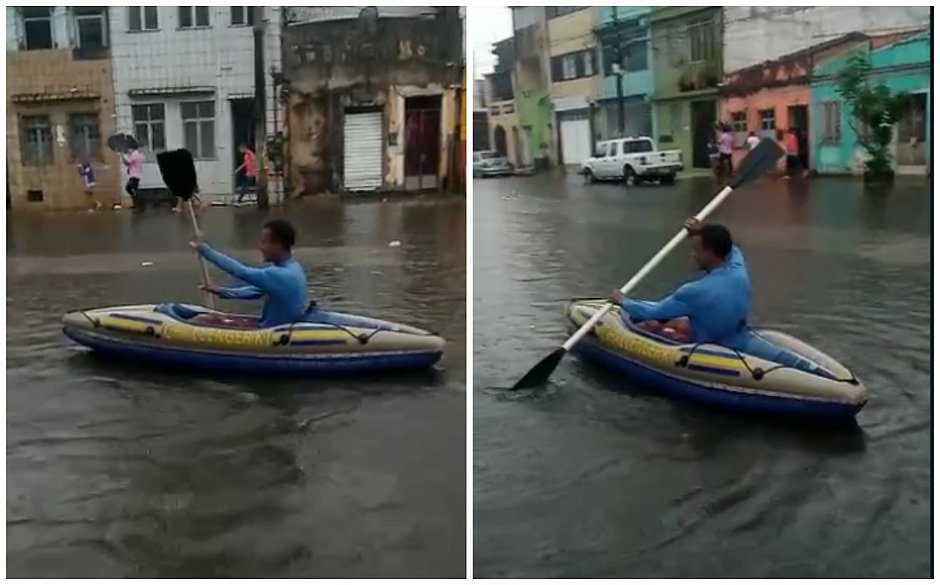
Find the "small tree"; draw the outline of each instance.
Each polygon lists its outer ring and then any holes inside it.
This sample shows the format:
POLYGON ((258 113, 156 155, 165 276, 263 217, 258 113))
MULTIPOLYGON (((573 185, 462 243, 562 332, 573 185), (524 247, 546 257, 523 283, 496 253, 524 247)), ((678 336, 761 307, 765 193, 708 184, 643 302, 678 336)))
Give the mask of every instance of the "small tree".
POLYGON ((869 158, 866 162, 865 179, 889 179, 893 177, 889 147, 894 126, 903 116, 909 104, 909 95, 903 92, 892 92, 882 81, 874 85, 869 78, 871 64, 867 55, 857 52, 850 56, 845 66, 836 76, 838 94, 853 108, 849 123, 855 131, 858 141, 868 153, 869 158), (858 120, 867 128, 867 132, 859 132, 852 120, 858 120))

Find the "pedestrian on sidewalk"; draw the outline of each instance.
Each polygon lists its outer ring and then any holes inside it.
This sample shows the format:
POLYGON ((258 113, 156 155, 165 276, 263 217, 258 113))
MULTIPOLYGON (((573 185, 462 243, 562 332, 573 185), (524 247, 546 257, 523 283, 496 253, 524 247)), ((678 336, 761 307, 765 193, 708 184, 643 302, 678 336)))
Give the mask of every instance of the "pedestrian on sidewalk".
POLYGON ((101 207, 101 203, 96 200, 94 196, 94 189, 96 185, 95 177, 93 169, 89 160, 85 159, 78 167, 79 173, 83 181, 85 195, 89 201, 90 206, 88 211, 98 211, 101 207))
POLYGON ((242 154, 242 164, 236 168, 236 183, 238 195, 235 203, 241 203, 245 195, 250 191, 254 191, 256 186, 257 164, 255 153, 244 143, 239 145, 239 150, 242 154))
POLYGON ((140 150, 138 145, 134 144, 128 152, 122 155, 122 160, 126 168, 129 177, 124 189, 132 199, 132 208, 136 210, 141 209, 137 197, 139 186, 142 176, 144 157, 140 150))
POLYGON ((784 144, 786 155, 786 168, 788 176, 797 173, 800 167, 800 160, 799 139, 796 128, 790 128, 784 136, 784 144))
POLYGON ((719 163, 723 171, 726 170, 729 177, 733 172, 732 154, 734 143, 734 137, 730 130, 730 126, 726 124, 721 124, 721 133, 719 139, 719 163))

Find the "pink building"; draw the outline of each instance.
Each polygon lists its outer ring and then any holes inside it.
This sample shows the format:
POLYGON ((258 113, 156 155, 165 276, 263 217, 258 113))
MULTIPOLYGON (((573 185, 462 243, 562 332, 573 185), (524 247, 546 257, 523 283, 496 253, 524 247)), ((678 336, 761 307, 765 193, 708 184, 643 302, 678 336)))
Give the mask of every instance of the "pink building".
MULTIPOLYGON (((720 120, 731 126, 735 136, 735 150, 733 160, 735 167, 745 153, 745 142, 751 131, 760 138, 771 137, 783 143, 783 137, 790 128, 796 128, 800 139, 800 154, 805 168, 811 168, 812 154, 809 150, 810 120, 809 105, 811 101, 810 80, 814 62, 848 50, 867 37, 859 33, 853 33, 776 59, 725 74, 721 89, 723 97, 719 106, 720 120)), ((780 170, 785 162, 781 160, 780 170)))

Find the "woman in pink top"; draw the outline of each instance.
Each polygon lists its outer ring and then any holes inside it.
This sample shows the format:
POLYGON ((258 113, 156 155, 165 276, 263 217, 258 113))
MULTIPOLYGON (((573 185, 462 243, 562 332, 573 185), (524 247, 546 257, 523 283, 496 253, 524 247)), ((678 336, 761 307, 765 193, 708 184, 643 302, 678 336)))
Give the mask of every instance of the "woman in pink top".
POLYGON ((728 175, 731 175, 733 171, 732 156, 734 142, 734 138, 728 125, 724 124, 721 126, 722 132, 719 139, 719 164, 722 169, 726 166, 728 175))
POLYGON ((132 199, 133 208, 138 208, 137 199, 137 193, 142 175, 142 170, 144 159, 144 155, 140 152, 139 147, 133 146, 130 151, 122 156, 129 177, 126 185, 125 190, 132 199))

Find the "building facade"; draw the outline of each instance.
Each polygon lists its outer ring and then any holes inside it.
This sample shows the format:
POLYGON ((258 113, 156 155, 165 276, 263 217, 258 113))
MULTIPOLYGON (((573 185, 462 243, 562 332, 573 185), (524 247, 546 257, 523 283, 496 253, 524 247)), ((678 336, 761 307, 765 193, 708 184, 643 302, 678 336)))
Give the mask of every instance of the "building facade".
POLYGON ((514 106, 520 126, 520 141, 523 151, 518 158, 530 162, 539 169, 550 166, 555 146, 553 142, 553 124, 554 112, 550 90, 550 65, 548 32, 545 7, 538 6, 512 7, 514 65, 513 70, 514 106))
MULTIPOLYGON (((720 105, 720 120, 731 126, 735 136, 734 150, 732 159, 734 167, 746 153, 745 142, 750 132, 761 138, 771 138, 782 143, 783 137, 791 129, 795 130, 799 139, 800 155, 803 168, 810 168, 812 156, 809 137, 812 132, 810 110, 811 95, 810 82, 814 64, 846 52, 868 37, 861 33, 852 33, 778 58, 725 74, 720 105)), ((785 162, 782 158, 778 165, 780 169, 784 168, 785 162)))
POLYGON ((722 13, 719 7, 658 7, 651 11, 653 67, 656 72, 654 79, 654 125, 656 129, 659 149, 680 149, 687 166, 709 168, 708 143, 715 137, 715 124, 718 119, 719 84, 722 79, 722 13))
POLYGON ((550 91, 554 116, 552 121, 555 132, 552 138, 552 154, 554 163, 564 165, 578 165, 591 155, 594 146, 591 112, 597 94, 599 65, 594 30, 596 26, 597 12, 595 8, 582 6, 545 6, 550 64, 550 91))
POLYGON ((652 45, 650 41, 650 7, 598 7, 598 25, 596 31, 601 62, 597 104, 594 121, 595 139, 602 140, 625 136, 655 136, 651 101, 654 90, 652 45))
POLYGON ((335 8, 307 8, 303 19, 289 21, 284 30, 284 74, 289 142, 287 168, 295 193, 387 191, 415 191, 457 187, 461 129, 460 116, 464 116, 462 22, 458 11, 449 7, 423 7, 401 14, 369 9, 336 15, 335 8))
MULTIPOLYGON (((872 84, 883 83, 891 90, 908 94, 910 103, 907 115, 895 126, 891 148, 893 166, 900 173, 924 174, 929 172, 931 155, 928 131, 931 121, 931 42, 929 30, 923 30, 871 37, 856 44, 851 51, 867 56, 872 66, 869 79, 872 84)), ((850 105, 844 102, 838 92, 835 76, 845 65, 850 53, 843 53, 815 64, 812 84, 811 107, 812 114, 818 121, 812 128, 811 136, 813 157, 812 167, 821 173, 844 174, 848 173, 859 174, 864 171, 865 150, 860 146, 858 133, 861 126, 855 118, 850 105)))
POLYGON ((513 67, 515 62, 514 39, 510 37, 494 44, 493 53, 496 57, 493 72, 485 76, 484 82, 486 110, 489 125, 487 137, 488 148, 502 153, 515 168, 528 167, 532 161, 528 153, 526 133, 520 130, 520 123, 515 101, 515 87, 513 67))
POLYGON ((90 205, 76 166, 87 161, 92 165, 96 179, 95 196, 101 203, 120 202, 120 164, 117 156, 105 147, 105 140, 114 130, 114 96, 109 55, 111 40, 107 7, 7 7, 7 140, 8 204, 13 209, 65 210, 82 208, 90 205))
MULTIPOLYGON (((162 5, 145 7, 115 7, 110 10, 110 25, 113 39, 112 57, 117 129, 135 135, 147 157, 140 186, 142 191, 165 188, 156 161, 156 154, 165 149, 188 148, 195 160, 201 195, 221 196, 233 193, 235 184, 234 170, 240 163, 239 144, 253 145, 256 121, 253 28, 256 13, 249 7, 179 7, 162 5)), ((266 91, 266 134, 273 135, 279 130, 275 125, 277 102, 270 72, 280 70, 281 14, 279 8, 265 7, 262 13, 266 91)))

